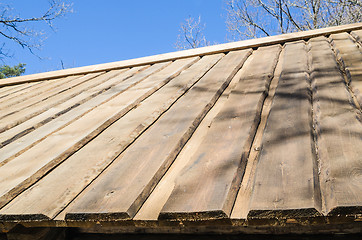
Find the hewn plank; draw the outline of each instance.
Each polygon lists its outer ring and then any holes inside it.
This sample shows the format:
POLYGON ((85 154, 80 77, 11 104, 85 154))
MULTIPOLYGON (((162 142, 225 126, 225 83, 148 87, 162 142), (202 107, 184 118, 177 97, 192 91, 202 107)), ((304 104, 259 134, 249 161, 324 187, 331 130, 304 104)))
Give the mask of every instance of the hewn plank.
MULTIPOLYGON (((84 103, 78 108, 76 108, 56 118, 48 124, 38 127, 38 129, 33 132, 29 133, 25 136, 12 142, 12 143, 0 149, 0 166, 3 165, 41 141, 50 134, 68 125, 100 105, 105 103, 120 94, 144 80, 151 75, 167 66, 170 63, 160 63, 154 65, 146 70, 139 73, 123 82, 124 78, 130 74, 134 73, 134 70, 128 71, 109 80, 114 83, 121 81, 118 85, 116 85, 109 90, 91 98, 91 99, 84 103)), ((146 82, 146 86, 143 87, 147 89, 147 85, 153 87, 154 82, 151 81, 151 84, 146 82)), ((108 83, 103 83, 98 86, 103 86, 108 83)), ((75 101, 78 96, 82 97, 82 94, 81 94, 74 98, 75 101)), ((32 119, 27 121, 32 123, 32 119)), ((88 91, 84 91, 81 93, 86 93, 88 91)), ((3 134, 6 134, 10 129, 3 134)), ((56 111, 58 109, 52 108, 56 111)))
POLYGON ((28 85, 26 84, 17 85, 22 88, 17 89, 19 90, 9 91, 9 93, 2 97, 0 99, 0 104, 2 104, 5 106, 7 105, 5 105, 9 100, 24 99, 24 95, 34 92, 38 89, 42 87, 44 87, 44 85, 48 84, 48 81, 41 81, 43 82, 27 83, 32 85, 30 85, 25 87, 24 85, 28 85))
POLYGON ((210 127, 200 146, 187 165, 176 180, 176 185, 171 195, 160 213, 159 219, 174 219, 185 220, 225 218, 230 216, 231 211, 244 171, 248 154, 260 119, 261 109, 268 90, 271 78, 281 49, 279 45, 269 47, 259 48, 252 56, 252 60, 245 66, 246 70, 222 109, 212 122, 210 127))
POLYGON ((130 147, 118 157, 110 167, 98 178, 75 200, 76 202, 66 215, 66 219, 71 220, 112 219, 129 219, 133 217, 163 175, 181 150, 203 118, 214 104, 248 56, 251 50, 230 52, 207 73, 203 78, 178 101, 130 147))
MULTIPOLYGON (((141 70, 149 66, 144 66, 142 67, 136 67, 124 72, 123 72, 115 77, 113 77, 109 80, 99 84, 89 89, 83 91, 74 97, 36 116, 0 134, 0 148, 27 134, 32 131, 45 124, 46 124, 60 116, 80 106, 84 103, 102 93, 105 98, 109 98, 113 95, 109 92, 105 93, 110 89, 121 82, 137 73, 141 70)), ((119 91, 113 91, 114 95, 119 93, 119 91)), ((163 66, 155 65, 156 69, 163 66)), ((143 79, 138 77, 137 80, 141 80, 143 79)), ((83 105, 82 110, 86 109, 83 105)), ((97 101, 102 102, 102 100, 100 99, 97 101)), ((68 117, 69 121, 73 120, 68 117)))
POLYGON ((54 217, 66 206, 131 143, 177 100, 207 72, 223 55, 219 54, 204 57, 144 101, 140 103, 138 107, 128 113, 109 127, 85 146, 73 155, 68 158, 66 162, 55 169, 36 184, 21 194, 9 204, 0 211, 0 218, 7 218, 18 219, 27 216, 46 216, 50 218, 54 217), (49 193, 44 196, 44 192, 49 193))
POLYGON ((351 35, 361 44, 362 44, 362 30, 353 30, 355 31, 351 31, 351 35))
POLYGON ((56 94, 27 108, 24 108, 5 117, 1 118, 0 127, 0 133, 25 121, 53 107, 69 99, 78 95, 83 91, 88 89, 115 75, 116 73, 103 74, 99 73, 93 73, 81 77, 85 82, 82 84, 61 93, 56 94), (87 80, 93 80, 91 81, 86 81, 87 80))
POLYGON ((2 206, 28 187, 79 149, 138 104, 176 76, 183 70, 187 68, 199 59, 197 58, 189 58, 176 61, 162 70, 157 75, 152 75, 141 83, 128 90, 126 94, 121 94, 94 109, 82 117, 47 137, 46 140, 34 146, 11 161, 0 167, 0 174, 2 177, 0 180, 0 206, 2 206))
POLYGON ((320 215, 321 206, 318 176, 317 174, 315 157, 313 153, 314 140, 311 133, 312 119, 312 110, 310 88, 310 84, 308 76, 308 65, 307 48, 304 42, 296 42, 285 45, 284 58, 281 75, 276 90, 266 128, 265 128, 260 155, 256 170, 253 193, 250 203, 250 210, 247 218, 288 218, 311 217, 320 215))
POLYGON ((246 61, 242 67, 233 78, 228 86, 214 105, 201 122, 191 137, 187 142, 170 167, 151 193, 133 219, 136 221, 157 221, 159 215, 162 209, 172 192, 175 186, 176 179, 180 174, 180 173, 189 162, 191 158, 190 157, 196 152, 205 136, 207 133, 212 121, 221 110, 227 101, 231 91, 236 85, 245 71, 245 67, 253 57, 251 55, 246 61))
POLYGON ((25 89, 41 83, 42 82, 35 82, 31 83, 26 83, 12 86, 2 87, 0 89, 0 99, 1 99, 9 95, 9 94, 13 94, 23 90, 25 89))
POLYGON ((339 34, 333 34, 329 37, 332 39, 332 43, 337 53, 338 60, 344 65, 348 81, 348 85, 350 86, 353 93, 355 95, 360 106, 362 106, 362 53, 357 45, 350 37, 348 33, 341 33, 339 34))
POLYGON ((43 82, 42 86, 29 92, 26 92, 18 98, 11 99, 0 104, 0 114, 1 118, 5 117, 16 112, 31 106, 48 98, 52 96, 67 90, 73 87, 73 80, 80 84, 87 80, 84 76, 70 76, 56 81, 49 81, 43 82), (60 82, 64 82, 64 86, 62 83, 60 82))
POLYGON ((331 215, 344 215, 348 214, 361 213, 362 199, 362 181, 361 177, 362 161, 362 135, 361 112, 352 105, 350 96, 347 90, 343 79, 340 73, 332 50, 326 39, 321 37, 311 40, 312 73, 311 76, 315 85, 314 104, 313 108, 316 109, 316 128, 321 188, 325 203, 325 212, 331 215))
POLYGON ((9 113, 15 112, 20 109, 30 106, 35 103, 43 100, 54 94, 62 92, 79 84, 83 83, 84 79, 82 74, 77 76, 72 76, 60 79, 45 81, 41 82, 33 87, 25 89, 15 94, 10 95, 4 99, 0 99, 0 112, 1 116, 6 116, 6 113, 3 113, 3 110, 10 110, 9 113))
POLYGON ((248 157, 247 163, 241 184, 232 211, 230 218, 244 221, 247 219, 247 215, 249 211, 249 207, 253 186, 255 175, 256 167, 258 160, 260 151, 262 144, 262 139, 269 115, 271 107, 275 93, 276 88, 278 84, 284 60, 284 50, 282 50, 279 57, 270 85, 268 95, 264 102, 262 109, 261 118, 258 128, 253 141, 252 146, 250 153, 248 157))
POLYGON ((175 52, 157 55, 122 61, 96 65, 62 70, 17 77, 1 81, 0 86, 4 86, 22 83, 26 82, 39 81, 50 78, 57 78, 74 74, 80 74, 103 71, 139 65, 151 64, 164 61, 168 61, 182 58, 212 54, 245 49, 294 41, 329 34, 342 32, 346 32, 362 28, 362 23, 355 23, 346 25, 329 27, 328 28, 316 29, 308 31, 304 31, 280 35, 248 40, 237 42, 215 45, 206 47, 175 52))

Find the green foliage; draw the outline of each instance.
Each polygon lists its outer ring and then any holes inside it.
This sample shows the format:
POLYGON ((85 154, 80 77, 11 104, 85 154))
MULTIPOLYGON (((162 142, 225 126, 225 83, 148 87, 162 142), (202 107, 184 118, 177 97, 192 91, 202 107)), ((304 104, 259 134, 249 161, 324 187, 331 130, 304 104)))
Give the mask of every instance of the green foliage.
POLYGON ((22 75, 25 71, 25 68, 26 64, 20 63, 19 64, 12 67, 8 65, 6 65, 0 66, 0 79, 12 77, 18 76, 22 75))

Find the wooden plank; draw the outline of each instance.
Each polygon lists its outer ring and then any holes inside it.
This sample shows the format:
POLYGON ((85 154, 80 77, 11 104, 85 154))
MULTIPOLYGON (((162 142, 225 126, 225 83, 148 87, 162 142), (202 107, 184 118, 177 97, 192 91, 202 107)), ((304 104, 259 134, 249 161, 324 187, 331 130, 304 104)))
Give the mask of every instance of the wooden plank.
POLYGON ((188 141, 177 156, 175 160, 155 188, 137 213, 133 219, 137 222, 152 221, 157 221, 160 213, 162 209, 172 192, 175 186, 176 179, 184 168, 190 162, 191 158, 190 156, 194 155, 208 131, 212 121, 224 106, 229 97, 231 90, 233 90, 243 75, 246 67, 254 56, 252 54, 246 61, 241 69, 239 70, 213 107, 207 114, 188 141))
POLYGON ((321 207, 319 185, 316 169, 316 163, 313 151, 314 142, 311 134, 312 118, 312 111, 310 87, 308 76, 308 65, 307 48, 304 42, 285 44, 284 61, 280 78, 275 94, 267 124, 264 133, 260 155, 256 170, 253 193, 250 203, 249 219, 270 219, 310 217, 320 216, 321 207))
POLYGON ((203 78, 178 101, 152 126, 130 147, 117 158, 110 167, 103 172, 101 176, 94 181, 75 201, 75 203, 66 215, 66 220, 119 219, 129 219, 133 217, 153 189, 167 170, 201 121, 206 114, 214 104, 252 50, 230 52, 207 73, 203 78))
POLYGON ((4 87, 0 87, 0 99, 1 99, 9 95, 10 94, 16 93, 25 89, 31 87, 35 85, 40 84, 40 82, 34 82, 32 83, 27 83, 16 85, 4 87))
POLYGON ((308 39, 312 37, 321 36, 334 33, 345 32, 361 29, 362 27, 362 23, 351 24, 331 27, 300 32, 291 33, 280 35, 229 43, 216 45, 206 47, 175 52, 134 59, 102 64, 76 68, 55 71, 17 77, 1 81, 0 86, 5 86, 27 82, 38 81, 51 78, 57 78, 75 74, 82 74, 94 72, 110 70, 140 65, 153 64, 158 62, 167 61, 196 56, 206 55, 244 49, 295 41, 303 39, 308 39))
POLYGON ((356 30, 351 32, 352 37, 356 39, 361 45, 362 43, 362 30, 356 30))
POLYGON ((144 101, 140 103, 138 107, 128 113, 108 128, 98 136, 72 156, 68 158, 66 162, 55 169, 36 184, 20 195, 0 211, 0 215, 7 215, 0 218, 15 219, 24 218, 24 216, 46 216, 49 218, 53 218, 61 211, 95 178, 130 144, 179 98, 205 74, 224 54, 206 56, 182 73, 144 101), (44 192, 49 193, 44 196, 44 192))
POLYGON ((46 99, 35 104, 30 107, 23 109, 5 117, 1 118, 0 127, 0 133, 17 125, 22 123, 31 118, 69 99, 79 94, 83 91, 101 83, 97 81, 103 81, 112 77, 115 73, 104 74, 104 76, 99 73, 93 73, 95 74, 90 74, 83 76, 84 80, 88 80, 92 79, 92 81, 87 81, 84 83, 61 93, 53 95, 46 99))
POLYGON ((80 118, 56 132, 48 136, 45 140, 39 143, 7 163, 0 167, 0 174, 2 177, 0 180, 0 206, 3 206, 17 195, 37 181, 40 178, 86 144, 113 123, 142 101, 160 88, 185 69, 194 63, 199 58, 191 58, 176 61, 155 75, 152 75, 141 83, 128 90, 126 94, 121 94, 100 105, 80 118))
MULTIPOLYGON (((99 84, 89 89, 83 91, 74 97, 69 99, 55 107, 53 107, 42 113, 0 134, 0 148, 18 139, 45 124, 46 124, 60 116, 80 106, 84 103, 102 93, 107 97, 110 98, 112 94, 108 93, 104 93, 113 87, 121 82, 137 73, 141 70, 149 66, 145 66, 141 67, 136 67, 122 73, 114 77, 109 80, 99 84)), ((163 65, 155 65, 156 70, 163 65)), ((119 92, 113 90, 113 94, 118 94, 119 92)), ((86 111, 84 106, 82 106, 82 110, 86 111)), ((138 80, 142 80, 142 78, 137 78, 138 80)), ((71 120, 68 115, 69 122, 71 120)), ((55 127, 55 123, 53 126, 55 127)))
POLYGON ((282 50, 279 57, 278 62, 273 75, 274 75, 270 84, 268 95, 264 102, 262 109, 260 124, 259 125, 253 141, 252 148, 248 157, 247 163, 241 184, 232 211, 230 218, 244 221, 247 219, 247 215, 249 211, 250 198, 251 198, 256 168, 262 143, 262 139, 269 115, 271 107, 275 93, 276 88, 278 84, 281 73, 284 60, 284 50, 282 50))
POLYGON ((1 118, 5 117, 18 111, 31 106, 56 94, 65 91, 74 85, 70 83, 74 80, 78 82, 78 83, 82 83, 86 79, 81 77, 75 76, 69 76, 59 81, 55 81, 45 82, 38 88, 33 91, 23 93, 25 94, 18 98, 10 99, 0 104, 0 114, 1 118), (63 86, 60 81, 64 82, 63 86))
POLYGON ((21 109, 31 105, 37 102, 47 98, 52 95, 56 94, 57 92, 61 92, 82 83, 85 80, 81 74, 77 76, 71 76, 63 79, 44 81, 33 87, 25 89, 15 94, 10 95, 4 99, 0 99, 0 114, 3 116, 7 115, 2 112, 4 110, 11 110, 8 112, 14 112, 18 109, 21 109))
POLYGON ((229 98, 224 107, 212 122, 208 131, 196 153, 192 156, 189 163, 180 174, 176 180, 176 185, 160 214, 159 219, 188 220, 206 220, 229 217, 244 171, 253 138, 260 120, 261 111, 278 58, 281 49, 280 45, 258 49, 254 54, 239 82, 231 93, 229 98))
POLYGON ((329 37, 332 39, 332 44, 336 51, 339 62, 343 65, 345 71, 347 76, 348 84, 356 98, 360 106, 362 106, 362 51, 360 51, 358 45, 353 41, 348 33, 341 33, 339 34, 333 34, 329 37))
POLYGON ((315 85, 314 104, 313 108, 317 109, 316 114, 316 124, 317 141, 321 186, 325 208, 325 214, 336 216, 361 213, 362 199, 362 183, 361 179, 362 159, 362 136, 361 113, 351 102, 351 98, 340 73, 332 50, 326 39, 322 37, 310 40, 311 47, 312 69, 311 77, 315 85))
MULTIPOLYGON (((162 69, 170 63, 159 63, 138 74, 124 82, 123 81, 128 75, 134 73, 134 70, 129 71, 115 77, 107 81, 116 82, 122 81, 109 90, 91 98, 90 100, 82 104, 81 107, 74 109, 58 117, 49 124, 38 127, 38 129, 31 133, 29 133, 25 136, 12 142, 12 143, 0 149, 0 167, 46 138, 50 134, 57 131, 75 121, 100 105, 105 103, 120 94, 144 80, 149 76, 162 69)), ((105 83, 98 86, 104 87, 105 83)), ((81 94, 74 98, 75 101, 78 96, 81 96, 81 94)), ((32 122, 30 119, 28 122, 32 122)), ((9 130, 4 133, 11 131, 9 130)), ((85 93, 86 91, 81 92, 85 93)))
POLYGON ((28 84, 15 85, 15 87, 17 86, 21 87, 19 89, 12 91, 8 91, 8 94, 4 94, 6 95, 0 98, 0 104, 4 104, 8 101, 12 99, 21 98, 23 98, 23 94, 26 93, 28 93, 40 88, 41 87, 47 84, 48 81, 44 81, 40 82, 35 82, 35 86, 34 83, 27 83, 32 85, 26 86, 28 84))

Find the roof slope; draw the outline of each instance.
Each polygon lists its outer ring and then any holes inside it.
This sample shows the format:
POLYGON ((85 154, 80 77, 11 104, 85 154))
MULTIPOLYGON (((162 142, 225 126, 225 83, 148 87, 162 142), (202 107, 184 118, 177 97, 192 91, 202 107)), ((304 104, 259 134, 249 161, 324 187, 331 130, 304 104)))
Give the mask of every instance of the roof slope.
POLYGON ((346 224, 334 232, 361 228, 362 204, 362 41, 362 23, 331 28, 256 40, 257 44, 248 41, 179 52, 156 57, 103 65, 27 76, 5 80, 0 90, 0 221, 3 226, 19 221, 28 226, 92 226, 100 223, 111 226, 124 226, 125 231, 132 231, 129 226, 178 232, 186 226, 209 226, 217 224, 215 232, 228 227, 242 231, 263 231, 252 226, 315 226, 313 231, 335 229, 337 224, 346 224))

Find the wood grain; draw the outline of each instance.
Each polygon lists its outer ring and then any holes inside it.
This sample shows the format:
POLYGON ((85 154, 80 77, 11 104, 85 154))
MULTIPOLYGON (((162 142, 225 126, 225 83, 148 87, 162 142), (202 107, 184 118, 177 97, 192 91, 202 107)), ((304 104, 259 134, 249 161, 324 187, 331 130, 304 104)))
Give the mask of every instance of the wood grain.
POLYGON ((56 78, 77 74, 82 74, 94 72, 105 71, 148 64, 152 64, 164 61, 168 61, 183 58, 220 53, 236 50, 240 50, 245 49, 294 41, 304 39, 308 39, 312 37, 321 36, 328 34, 357 30, 362 28, 362 23, 351 24, 331 27, 306 31, 291 33, 280 35, 248 40, 237 42, 222 44, 200 48, 168 53, 146 57, 122 61, 76 68, 55 71, 30 75, 11 78, 1 81, 0 87, 34 81, 40 81, 45 79, 56 78))
POLYGON ((171 195, 160 213, 159 219, 196 220, 222 218, 226 218, 230 215, 243 174, 253 138, 260 120, 261 109, 268 90, 271 78, 281 49, 279 45, 261 48, 253 53, 252 58, 239 82, 232 91, 228 100, 222 109, 212 122, 210 127, 200 146, 187 165, 176 180, 176 185, 171 195))
MULTIPOLYGON (((87 112, 91 108, 87 108, 87 104, 83 105, 88 101, 93 102, 92 107, 97 106, 96 101, 99 104, 122 92, 111 90, 113 87, 131 77, 140 71, 148 67, 147 65, 143 67, 136 67, 122 73, 89 89, 82 91, 77 95, 56 106, 51 108, 44 112, 0 134, 0 148, 1 148, 19 139, 25 135, 46 124, 48 124, 66 113, 68 115, 62 118, 67 119, 69 124, 74 118, 76 118, 87 112), (69 111, 76 112, 79 114, 68 113, 69 111), (82 105, 81 109, 76 109, 82 105)), ((141 74, 138 74, 135 83, 130 84, 134 78, 127 82, 128 88, 142 79, 141 74)), ((156 63, 155 68, 156 70, 164 65, 162 63, 159 67, 156 63)), ((53 131, 58 124, 52 124, 53 131)), ((153 68, 147 71, 153 73, 153 68)), ((23 146, 26 147, 23 140, 23 146)), ((9 157, 9 150, 7 154, 9 157)), ((45 134, 47 131, 43 131, 45 134)), ((126 87, 123 91, 127 89, 126 87)))
POLYGON ((256 167, 259 157, 260 150, 262 145, 262 141, 263 135, 268 119, 276 88, 278 84, 284 62, 284 48, 280 54, 277 65, 275 69, 269 89, 267 98, 265 100, 262 109, 260 122, 252 144, 252 147, 249 154, 245 171, 232 211, 230 218, 245 221, 249 212, 249 208, 250 200, 252 194, 253 186, 255 175, 256 167))
POLYGON ((129 219, 134 216, 145 200, 167 170, 206 114, 214 104, 241 66, 250 53, 250 49, 245 51, 237 51, 229 53, 219 62, 191 89, 168 111, 151 127, 129 148, 117 158, 113 164, 75 200, 76 202, 66 215, 66 220, 119 219, 129 219))
POLYGON ((349 214, 360 213, 362 204, 362 135, 361 112, 355 108, 351 101, 351 98, 340 73, 333 52, 325 37, 310 40, 311 47, 312 69, 311 77, 315 85, 314 104, 313 108, 316 109, 317 143, 318 148, 319 166, 321 187, 324 199, 325 209, 325 213, 336 216, 349 214))
POLYGON ((6 99, 10 99, 12 98, 21 96, 21 93, 28 90, 35 89, 38 87, 43 85, 45 81, 41 81, 43 82, 38 82, 28 83, 11 86, 0 88, 0 102, 6 101, 6 99))
POLYGON ((73 76, 67 77, 62 79, 45 81, 41 82, 33 87, 24 89, 16 94, 13 94, 4 99, 1 99, 0 104, 0 112, 1 116, 7 116, 4 114, 4 110, 10 110, 10 113, 15 112, 19 110, 30 106, 38 102, 48 98, 53 95, 67 90, 77 85, 81 84, 86 80, 82 74, 77 76, 73 76))
POLYGON ((83 90, 85 90, 91 87, 93 83, 98 84, 100 83, 94 83, 98 80, 104 81, 104 77, 110 77, 110 73, 103 76, 101 74, 100 78, 96 78, 100 73, 93 73, 82 77, 81 77, 84 81, 94 79, 95 77, 95 81, 88 81, 82 84, 63 92, 56 94, 50 96, 50 97, 37 102, 30 107, 24 107, 28 105, 25 101, 24 105, 26 105, 21 109, 17 109, 17 111, 10 112, 11 114, 1 118, 0 127, 0 133, 25 121, 63 102, 79 94, 83 90))
POLYGON ((362 44, 362 30, 354 30, 356 31, 351 31, 351 35, 361 44, 362 44))
POLYGON ((254 186, 250 204, 248 219, 298 218, 305 217, 320 216, 321 207, 319 183, 316 171, 316 163, 313 149, 314 143, 312 134, 312 110, 310 88, 310 83, 308 77, 308 57, 306 44, 302 41, 285 45, 284 58, 281 75, 276 90, 266 128, 264 132, 260 154, 255 175, 254 186))
POLYGON ((0 174, 2 177, 0 180, 0 206, 4 205, 13 198, 34 183, 45 174, 51 170, 87 143, 105 129, 150 95, 160 88, 183 70, 187 68, 199 59, 197 58, 185 59, 176 61, 155 75, 152 75, 147 79, 129 90, 127 95, 121 94, 94 109, 81 118, 47 137, 46 140, 34 146, 16 158, 1 167, 0 168, 0 174), (48 152, 43 150, 48 148, 48 152))
POLYGON ((352 41, 351 36, 347 33, 341 33, 339 34, 334 34, 330 35, 330 39, 332 40, 332 44, 337 53, 338 60, 342 64, 345 69, 344 70, 347 76, 348 83, 360 106, 362 106, 362 63, 361 65, 362 59, 362 53, 356 43, 352 41))
MULTIPOLYGON (((190 158, 197 150, 207 132, 212 121, 223 107, 229 96, 232 89, 234 89, 244 72, 244 67, 242 67, 233 78, 228 86, 215 104, 203 119, 198 127, 177 156, 175 160, 142 206, 133 219, 135 222, 142 221, 140 222, 149 221, 157 221, 159 215, 164 205, 168 199, 175 185, 175 180, 182 170, 189 162, 190 158)), ((250 56, 243 65, 248 64, 248 63, 252 57, 250 56)))
POLYGON ((139 106, 128 113, 113 124, 98 136, 72 156, 68 158, 66 162, 55 169, 39 182, 19 196, 13 201, 1 210, 0 214, 12 219, 43 215, 53 219, 61 211, 128 146, 146 129, 152 124, 180 97, 206 73, 222 56, 222 54, 206 56, 179 75, 158 91, 139 104, 139 106), (49 192, 45 197, 43 192, 49 192), (83 159, 87 159, 86 163, 83 159))

